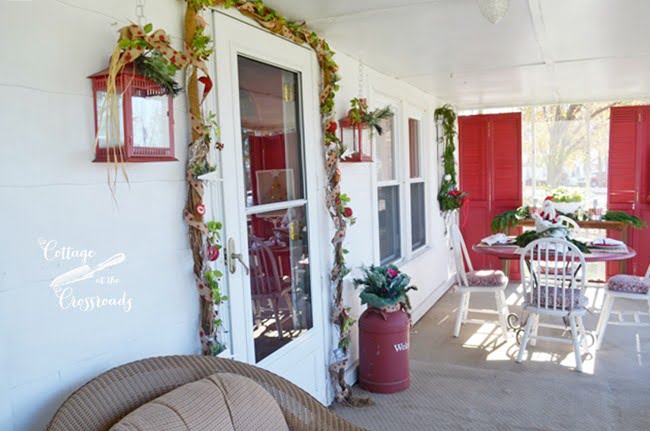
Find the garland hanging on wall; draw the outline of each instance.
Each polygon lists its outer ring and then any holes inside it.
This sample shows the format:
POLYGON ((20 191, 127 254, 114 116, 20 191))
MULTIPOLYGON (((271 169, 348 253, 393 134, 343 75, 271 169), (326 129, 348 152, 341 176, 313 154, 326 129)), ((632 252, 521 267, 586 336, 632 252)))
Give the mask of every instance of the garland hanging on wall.
POLYGON ((326 42, 315 33, 309 30, 304 23, 287 20, 272 8, 266 7, 262 1, 222 0, 214 0, 211 5, 237 9, 242 14, 254 20, 267 30, 300 44, 307 44, 315 51, 321 71, 320 109, 323 134, 327 183, 326 192, 326 205, 336 231, 331 241, 334 247, 334 263, 330 273, 330 277, 334 299, 331 318, 339 333, 338 344, 332 355, 334 359, 329 369, 336 388, 336 401, 359 405, 369 404, 372 400, 353 397, 351 388, 345 380, 345 372, 349 351, 351 326, 355 323, 349 313, 350 308, 343 306, 343 279, 349 272, 345 262, 346 251, 343 246, 348 224, 353 220, 352 210, 347 205, 349 198, 341 192, 339 163, 342 152, 340 140, 336 134, 337 126, 334 109, 335 95, 339 88, 338 66, 333 59, 334 53, 326 42))
POLYGON ((437 123, 441 123, 442 128, 444 148, 442 157, 444 174, 438 195, 439 206, 442 212, 447 212, 460 209, 466 203, 468 195, 458 189, 456 175, 455 146, 455 139, 457 134, 456 127, 456 122, 457 116, 451 105, 447 104, 434 110, 434 118, 437 123))
MULTIPOLYGON (((190 229, 190 243, 194 261, 194 273, 201 299, 201 343, 205 354, 217 353, 222 348, 216 339, 217 329, 221 322, 216 312, 218 305, 227 299, 219 291, 219 280, 222 275, 218 270, 213 270, 204 262, 217 260, 220 248, 219 239, 220 222, 204 222, 205 206, 203 202, 204 187, 198 176, 201 167, 209 166, 208 157, 216 125, 211 114, 205 120, 200 106, 212 87, 205 60, 211 55, 210 38, 204 35, 206 23, 198 14, 199 8, 196 1, 190 1, 185 14, 185 52, 178 51, 171 47, 170 38, 164 30, 154 30, 150 23, 142 27, 134 23, 119 30, 119 37, 110 59, 105 102, 100 113, 100 123, 107 124, 112 136, 119 136, 119 98, 116 77, 128 65, 133 63, 140 74, 150 79, 172 94, 177 94, 181 87, 172 79, 177 70, 185 69, 188 77, 186 89, 188 95, 192 138, 189 148, 187 168, 188 195, 184 218, 190 229), (203 93, 199 95, 199 82, 203 83, 203 93)), ((120 154, 121 143, 113 148, 115 154, 107 160, 114 163, 116 176, 119 164, 127 182, 128 178, 120 154)), ((214 147, 221 149, 221 145, 217 142, 214 147)))
MULTIPOLYGON (((205 223, 204 186, 197 176, 215 169, 209 163, 208 155, 212 147, 219 150, 224 146, 213 138, 218 127, 212 114, 204 116, 200 107, 213 86, 205 62, 212 53, 210 37, 205 34, 206 23, 199 13, 207 7, 222 6, 236 9, 268 30, 297 43, 309 45, 316 53, 321 70, 320 110, 322 122, 327 182, 326 193, 326 205, 336 231, 331 241, 334 248, 334 263, 330 273, 330 278, 334 299, 331 318, 339 333, 339 341, 332 355, 334 359, 329 368, 336 388, 336 400, 357 405, 370 404, 370 399, 353 398, 351 388, 344 379, 349 351, 351 327, 354 323, 348 308, 343 306, 343 279, 349 272, 345 262, 346 251, 343 246, 348 224, 354 220, 348 197, 341 192, 339 162, 342 151, 340 140, 336 134, 337 126, 334 109, 334 97, 339 88, 338 66, 333 59, 334 53, 326 42, 308 29, 304 23, 289 21, 259 1, 254 2, 237 0, 186 0, 187 5, 184 18, 185 53, 179 52, 171 48, 169 36, 162 30, 153 31, 150 23, 143 28, 135 24, 122 28, 110 61, 107 94, 107 108, 101 112, 111 126, 119 116, 117 89, 114 81, 118 73, 128 64, 136 61, 148 47, 155 50, 161 55, 153 60, 169 66, 170 70, 185 69, 191 133, 186 169, 188 190, 184 219, 189 228, 190 245, 193 257, 193 270, 201 300, 201 323, 200 337, 204 354, 216 354, 222 348, 216 337, 220 321, 217 311, 219 304, 226 300, 219 289, 220 272, 212 270, 207 263, 219 257, 218 229, 222 226, 217 222, 205 223), (199 84, 203 84, 203 91, 200 95, 199 84)), ((168 81, 169 91, 176 92, 178 88, 168 81)))

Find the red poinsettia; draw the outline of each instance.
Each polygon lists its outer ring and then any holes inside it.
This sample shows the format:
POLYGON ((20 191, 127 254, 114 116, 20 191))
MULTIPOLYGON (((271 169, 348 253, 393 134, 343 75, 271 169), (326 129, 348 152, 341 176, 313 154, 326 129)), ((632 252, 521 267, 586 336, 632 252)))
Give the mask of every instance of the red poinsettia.
POLYGON ((388 268, 387 273, 391 278, 395 278, 399 273, 399 271, 392 268, 388 268))

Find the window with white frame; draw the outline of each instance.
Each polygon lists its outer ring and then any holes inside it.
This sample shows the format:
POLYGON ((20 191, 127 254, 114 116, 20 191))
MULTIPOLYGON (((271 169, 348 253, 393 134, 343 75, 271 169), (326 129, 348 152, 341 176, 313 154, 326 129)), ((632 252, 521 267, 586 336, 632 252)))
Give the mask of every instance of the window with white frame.
POLYGON ((414 251, 426 245, 426 228, 425 187, 424 170, 422 166, 422 139, 421 122, 419 119, 409 118, 408 123, 409 175, 407 180, 410 196, 410 200, 411 250, 414 251))
POLYGON ((389 118, 382 120, 380 124, 384 132, 380 135, 375 134, 375 142, 377 166, 378 192, 379 249, 380 264, 385 264, 398 260, 401 256, 400 197, 400 187, 398 175, 398 168, 395 120, 397 116, 393 115, 389 118))
POLYGON ((379 260, 382 265, 402 259, 408 259, 412 252, 424 247, 427 243, 426 220, 426 192, 423 157, 421 112, 410 112, 404 121, 403 133, 400 133, 397 120, 404 117, 394 115, 380 124, 384 131, 382 135, 375 135, 375 159, 377 167, 377 177, 379 260))

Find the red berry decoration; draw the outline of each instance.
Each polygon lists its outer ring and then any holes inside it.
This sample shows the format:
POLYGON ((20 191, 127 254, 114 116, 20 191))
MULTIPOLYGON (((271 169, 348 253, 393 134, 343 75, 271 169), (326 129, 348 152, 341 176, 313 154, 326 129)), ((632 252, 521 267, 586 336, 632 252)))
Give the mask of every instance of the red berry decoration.
POLYGON ((204 204, 198 204, 196 208, 196 212, 200 215, 204 215, 206 211, 205 206, 204 204))
POLYGON ((352 217, 353 213, 353 210, 349 207, 345 207, 344 209, 344 213, 345 217, 352 217))
POLYGON ((329 126, 328 129, 329 132, 334 133, 336 132, 338 127, 336 122, 334 121, 332 121, 329 126))
POLYGON ((335 200, 335 202, 337 205, 341 205, 342 202, 340 198, 338 196, 335 200))
POLYGON ((210 244, 207 249, 207 259, 210 261, 215 261, 219 258, 220 252, 218 248, 214 245, 210 244))

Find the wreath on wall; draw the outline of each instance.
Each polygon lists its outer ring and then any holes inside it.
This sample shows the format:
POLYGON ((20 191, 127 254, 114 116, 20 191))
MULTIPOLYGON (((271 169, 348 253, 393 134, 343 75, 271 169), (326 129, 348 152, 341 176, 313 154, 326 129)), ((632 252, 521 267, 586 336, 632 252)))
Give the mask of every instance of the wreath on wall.
POLYGON ((443 137, 444 148, 442 158, 444 175, 440 187, 438 198, 440 209, 443 213, 460 209, 468 201, 468 194, 459 190, 456 177, 455 144, 455 139, 457 135, 456 126, 457 115, 451 105, 447 104, 434 110, 434 118, 436 122, 441 124, 443 137))
MULTIPOLYGON (((213 355, 222 350, 217 335, 219 325, 218 306, 226 300, 219 290, 220 272, 211 269, 207 262, 217 260, 220 250, 218 231, 222 225, 218 222, 204 221, 205 207, 203 201, 204 187, 199 175, 215 170, 208 160, 211 147, 221 150, 223 146, 216 138, 218 130, 214 114, 204 115, 201 106, 213 86, 205 62, 212 53, 210 37, 205 33, 206 21, 199 15, 205 8, 220 6, 237 9, 242 14, 254 20, 267 30, 300 44, 308 44, 316 53, 321 71, 320 109, 324 144, 326 178, 326 207, 336 230, 332 239, 334 261, 330 274, 331 289, 334 293, 331 317, 333 323, 338 329, 339 337, 329 369, 335 385, 337 401, 360 405, 372 403, 369 399, 354 398, 350 387, 344 379, 349 352, 351 326, 355 323, 349 313, 350 308, 343 306, 343 279, 349 272, 345 259, 347 252, 343 247, 348 224, 354 220, 348 197, 341 192, 339 163, 341 154, 341 143, 336 134, 335 94, 339 89, 338 66, 333 59, 334 53, 326 42, 302 23, 288 20, 260 1, 226 0, 186 0, 187 5, 184 18, 185 52, 179 52, 170 47, 170 39, 162 29, 153 32, 150 24, 142 28, 135 24, 122 28, 109 65, 107 99, 116 105, 101 114, 108 116, 108 124, 112 124, 111 115, 119 115, 115 77, 126 65, 135 61, 143 54, 145 44, 160 53, 157 59, 166 67, 158 67, 156 71, 174 71, 185 68, 191 133, 186 169, 188 189, 184 218, 189 228, 190 245, 193 257, 193 270, 201 299, 201 323, 200 336, 204 354, 213 355), (204 85, 201 95, 199 84, 204 85)), ((178 89, 173 83, 167 82, 172 92, 178 89)))

